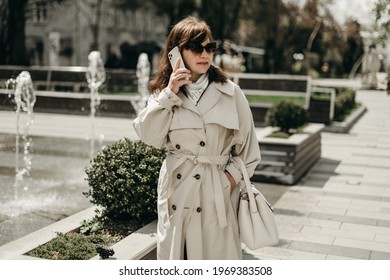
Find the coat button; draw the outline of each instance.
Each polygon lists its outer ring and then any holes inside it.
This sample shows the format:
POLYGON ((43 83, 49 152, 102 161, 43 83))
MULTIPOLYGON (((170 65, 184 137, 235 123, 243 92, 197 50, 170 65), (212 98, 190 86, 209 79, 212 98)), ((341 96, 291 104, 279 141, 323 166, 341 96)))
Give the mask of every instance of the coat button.
POLYGON ((201 209, 203 208, 199 207, 195 210, 199 213, 203 210, 201 209))
POLYGON ((176 210, 176 205, 172 205, 172 209, 175 210, 176 210))
POLYGON ((181 179, 182 177, 183 176, 179 173, 178 175, 177 173, 177 179, 181 179))
POLYGON ((204 147, 205 146, 205 142, 203 141, 201 141, 200 144, 201 147, 204 147))
POLYGON ((197 174, 193 177, 197 180, 198 180, 202 177, 198 174, 197 174))
POLYGON ((177 143, 175 147, 177 148, 175 149, 180 149, 180 145, 178 144, 177 143))

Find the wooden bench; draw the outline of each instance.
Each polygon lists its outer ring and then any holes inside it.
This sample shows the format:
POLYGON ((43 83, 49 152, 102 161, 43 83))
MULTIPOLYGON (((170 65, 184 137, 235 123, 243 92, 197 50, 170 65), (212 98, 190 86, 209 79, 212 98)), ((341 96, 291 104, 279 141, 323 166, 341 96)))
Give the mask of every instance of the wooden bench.
MULTIPOLYGON (((305 109, 308 109, 310 100, 311 84, 311 77, 309 76, 292 75, 272 74, 239 73, 229 73, 229 77, 237 84, 238 84, 246 95, 264 96, 299 97, 304 98, 304 105, 305 109)), ((260 127, 265 126, 265 117, 268 111, 272 107, 272 103, 258 102, 250 102, 250 106, 254 120, 255 126, 260 127)))
POLYGON ((307 110, 309 104, 311 89, 311 76, 295 75, 273 74, 238 73, 228 73, 233 82, 239 85, 246 95, 276 96, 288 96, 301 97, 305 98, 305 102, 304 106, 307 110))
MULTIPOLYGON (((14 91, 7 91, 5 83, 11 78, 16 79, 19 74, 23 71, 28 71, 31 76, 34 88, 34 92, 37 98, 33 111, 44 112, 81 114, 85 115, 90 113, 90 96, 86 76, 87 67, 49 67, 33 66, 29 67, 21 66, 0 66, 0 107, 3 109, 13 109, 14 105, 8 94, 14 91)), ((104 116, 132 117, 136 114, 131 102, 139 98, 136 93, 137 91, 137 80, 135 70, 128 70, 106 69, 106 80, 99 89, 101 100, 97 115, 104 116)))

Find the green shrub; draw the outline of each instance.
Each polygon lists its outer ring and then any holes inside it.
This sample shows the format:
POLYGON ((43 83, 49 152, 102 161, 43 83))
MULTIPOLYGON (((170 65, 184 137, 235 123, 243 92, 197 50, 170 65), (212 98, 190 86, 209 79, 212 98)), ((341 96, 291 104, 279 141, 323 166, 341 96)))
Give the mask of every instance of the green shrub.
POLYGON ((144 222, 154 220, 157 216, 157 186, 159 171, 166 154, 166 152, 147 145, 139 141, 132 141, 125 139, 117 142, 111 146, 101 150, 91 162, 91 166, 86 169, 87 178, 90 188, 84 195, 91 198, 90 202, 101 207, 101 215, 110 218, 110 220, 136 220, 144 222))
POLYGON ((84 195, 91 198, 91 202, 102 207, 91 220, 83 220, 78 232, 60 233, 52 240, 30 251, 26 255, 47 259, 72 260, 88 260, 97 254, 96 246, 108 247, 157 217, 157 183, 160 168, 166 154, 164 150, 156 149, 141 142, 125 139, 117 142, 111 146, 101 150, 91 162, 91 166, 86 169, 87 178, 90 188, 84 195))
POLYGON ((354 90, 348 89, 338 89, 338 91, 336 97, 334 111, 334 120, 337 121, 342 121, 356 106, 355 95, 356 95, 354 90))
POLYGON ((289 133, 291 129, 295 129, 300 127, 306 124, 308 119, 307 112, 304 107, 293 102, 289 101, 282 101, 269 108, 271 109, 267 112, 266 119, 266 124, 275 127, 279 127, 282 132, 289 133))
POLYGON ((97 255, 96 248, 97 245, 109 245, 117 241, 114 237, 111 237, 107 235, 86 235, 79 233, 73 232, 63 234, 65 233, 57 233, 57 237, 42 245, 28 252, 27 255, 41 258, 45 259, 62 260, 86 260, 91 258, 97 255))

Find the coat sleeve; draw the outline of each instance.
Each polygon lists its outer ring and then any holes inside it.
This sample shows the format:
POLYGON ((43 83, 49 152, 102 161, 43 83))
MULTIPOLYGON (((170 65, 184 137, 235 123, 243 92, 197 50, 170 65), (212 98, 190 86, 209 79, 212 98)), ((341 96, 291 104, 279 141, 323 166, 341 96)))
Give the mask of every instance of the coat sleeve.
POLYGON ((148 145, 153 146, 157 148, 161 148, 165 146, 169 129, 172 119, 173 113, 172 108, 175 106, 182 106, 182 99, 167 88, 164 88, 161 92, 152 94, 148 101, 147 107, 142 110, 137 118, 133 122, 133 126, 141 141, 148 145))
MULTIPOLYGON (((235 93, 235 97, 238 115, 239 117, 239 132, 241 140, 240 143, 236 143, 234 146, 234 155, 240 157, 244 163, 249 176, 252 177, 255 169, 260 162, 261 158, 260 150, 256 134, 255 129, 252 113, 250 109, 249 104, 244 94, 241 89, 237 85, 235 93)), ((235 162, 233 157, 233 161, 227 165, 226 169, 233 177, 237 183, 241 181, 242 177, 242 171, 240 171, 239 163, 235 162)))

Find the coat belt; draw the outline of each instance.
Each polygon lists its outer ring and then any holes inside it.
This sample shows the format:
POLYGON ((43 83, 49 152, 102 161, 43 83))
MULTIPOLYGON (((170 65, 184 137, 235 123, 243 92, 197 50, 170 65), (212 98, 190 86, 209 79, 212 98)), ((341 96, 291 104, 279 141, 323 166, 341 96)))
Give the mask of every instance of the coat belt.
POLYGON ((211 166, 212 172, 212 183, 214 192, 216 209, 220 228, 223 228, 227 226, 227 222, 223 190, 222 184, 220 179, 218 170, 217 165, 226 165, 229 161, 230 157, 229 155, 223 156, 198 156, 183 154, 177 153, 179 154, 170 153, 170 155, 178 159, 178 160, 174 166, 173 171, 175 170, 182 164, 187 160, 191 161, 195 164, 206 164, 211 166))

